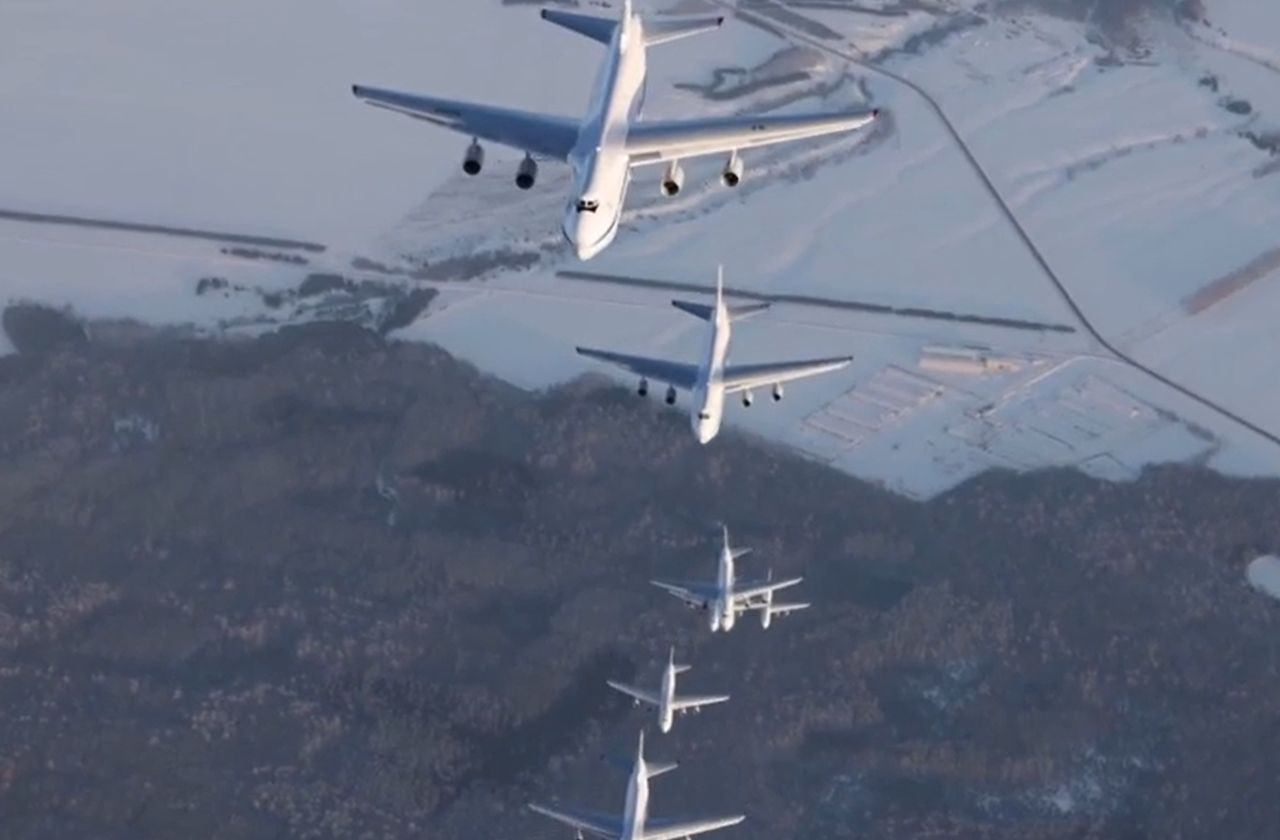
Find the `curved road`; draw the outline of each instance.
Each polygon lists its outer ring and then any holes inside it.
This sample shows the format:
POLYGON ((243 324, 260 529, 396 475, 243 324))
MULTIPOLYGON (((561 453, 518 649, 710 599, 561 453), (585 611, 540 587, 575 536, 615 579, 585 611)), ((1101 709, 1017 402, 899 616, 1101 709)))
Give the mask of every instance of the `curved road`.
POLYGON ((983 185, 1030 254, 1085 331, 1117 361, 1123 363, 1174 390, 1243 428, 1280 447, 1280 436, 1250 421, 1222 405, 1173 380, 1123 352, 1098 331, 1077 303, 1068 289, 1052 268, 938 102, 921 86, 907 77, 868 62, 864 55, 846 52, 821 39, 797 31, 773 20, 763 20, 722 0, 716 2, 746 21, 759 24, 773 30, 783 30, 791 38, 902 85, 916 93, 933 111, 952 138, 983 185))

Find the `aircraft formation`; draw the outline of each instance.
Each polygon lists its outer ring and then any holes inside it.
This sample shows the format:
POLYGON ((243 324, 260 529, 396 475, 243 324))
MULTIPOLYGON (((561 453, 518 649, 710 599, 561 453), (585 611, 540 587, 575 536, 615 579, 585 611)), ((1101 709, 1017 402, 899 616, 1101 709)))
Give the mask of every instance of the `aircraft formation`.
MULTIPOLYGON (((745 814, 697 818, 652 818, 648 816, 649 780, 678 767, 675 762, 655 762, 645 758, 644 732, 642 728, 635 756, 625 765, 629 771, 622 814, 611 814, 581 808, 530 803, 530 810, 571 827, 579 839, 588 834, 606 840, 676 840, 736 825, 745 820, 745 814)), ((743 583, 735 578, 735 561, 751 551, 731 546, 727 527, 723 526, 716 579, 696 582, 655 580, 650 583, 675 596, 691 608, 707 612, 711 631, 730 631, 739 615, 758 611, 762 628, 770 628, 772 618, 810 607, 808 603, 774 603, 775 592, 800 584, 802 578, 773 581, 771 573, 765 580, 743 583)), ((690 670, 692 666, 676 663, 675 647, 671 648, 656 690, 608 680, 608 686, 632 698, 636 705, 649 705, 656 710, 659 731, 670 733, 677 715, 700 711, 704 707, 730 701, 729 695, 680 695, 676 688, 677 676, 690 670)))
MULTIPOLYGON (((606 51, 585 116, 574 119, 353 84, 352 94, 370 105, 405 114, 471 137, 462 168, 469 176, 481 173, 485 156, 481 139, 525 152, 514 179, 518 189, 531 189, 536 183, 539 156, 569 163, 574 187, 562 221, 563 234, 581 260, 590 259, 606 248, 616 236, 633 168, 665 162, 661 194, 674 197, 683 187, 682 159, 719 154, 727 155, 720 180, 729 188, 739 185, 744 175, 742 150, 855 130, 875 121, 880 109, 778 116, 750 115, 656 122, 640 119, 647 86, 647 48, 719 28, 724 17, 701 17, 649 22, 633 12, 631 0, 623 0, 621 17, 616 20, 555 10, 542 10, 541 18, 605 45, 606 51)), ((725 305, 722 272, 718 274, 714 305, 673 300, 674 306, 708 323, 708 344, 698 363, 676 362, 579 347, 577 353, 621 368, 640 377, 637 393, 646 396, 650 380, 666 382, 665 403, 674 406, 678 389, 692 393, 691 426, 700 443, 706 444, 719 433, 726 395, 740 395, 744 406, 752 405, 755 389, 769 387, 775 402, 782 399, 784 382, 837 370, 853 360, 849 357, 776 364, 729 365, 727 361, 732 323, 764 310, 766 305, 725 305)))
MULTIPOLYGON (((696 17, 652 22, 633 12, 631 0, 623 0, 620 18, 610 19, 556 10, 542 10, 541 18, 604 45, 605 52, 585 115, 576 119, 353 84, 353 95, 371 105, 407 115, 471 137, 463 158, 463 172, 474 177, 482 171, 485 159, 484 140, 524 152, 515 174, 515 185, 524 191, 536 186, 539 158, 567 162, 572 174, 572 189, 560 227, 578 259, 589 261, 615 240, 634 168, 665 163, 659 191, 668 198, 679 194, 685 181, 681 160, 710 155, 725 155, 720 181, 729 189, 738 186, 744 176, 743 150, 856 130, 876 120, 879 109, 792 115, 745 115, 684 120, 646 120, 641 117, 647 86, 647 52, 652 47, 721 27, 724 17, 696 17)), ((690 425, 699 443, 708 444, 720 431, 727 397, 736 396, 749 407, 757 390, 769 388, 774 401, 782 400, 784 383, 837 370, 852 362, 852 356, 745 365, 728 363, 732 324, 767 310, 768 304, 728 304, 720 268, 711 304, 674 299, 674 307, 707 323, 705 350, 693 362, 661 359, 577 346, 578 354, 622 369, 639 378, 637 393, 646 397, 651 381, 666 384, 665 403, 674 406, 678 390, 691 394, 690 425)), ((677 840, 735 825, 745 816, 671 820, 649 817, 649 781, 677 766, 646 759, 643 729, 630 768, 621 815, 535 804, 530 809, 571 827, 581 839, 585 833, 608 840, 677 840)), ((769 628, 773 618, 807 608, 808 603, 778 603, 774 595, 801 582, 801 578, 740 581, 734 563, 749 550, 733 548, 724 527, 715 579, 703 581, 653 580, 652 584, 706 615, 711 632, 729 632, 744 613, 757 613, 762 627, 769 628)), ((660 732, 670 732, 676 716, 730 700, 728 695, 678 695, 675 678, 690 667, 677 663, 673 647, 655 690, 609 681, 609 687, 655 709, 660 732)))

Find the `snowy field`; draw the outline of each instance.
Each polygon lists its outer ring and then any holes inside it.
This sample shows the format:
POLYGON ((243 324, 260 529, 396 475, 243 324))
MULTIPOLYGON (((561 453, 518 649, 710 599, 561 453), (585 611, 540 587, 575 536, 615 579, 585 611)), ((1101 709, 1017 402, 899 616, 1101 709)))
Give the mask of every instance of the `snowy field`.
POLYGON ((1263 427, 1280 432, 1280 393, 1272 384, 1280 294, 1280 155, 1267 149, 1280 123, 1280 8, 1245 0, 1207 0, 1207 23, 1176 18, 1161 1, 1108 28, 1027 10, 1006 18, 912 9, 890 16, 796 7, 771 18, 752 2, 720 32, 654 50, 648 114, 665 117, 708 111, 843 108, 869 101, 888 110, 879 127, 859 135, 748 155, 745 184, 732 193, 716 184, 718 161, 691 162, 685 192, 673 202, 657 198, 657 170, 640 170, 616 245, 583 267, 561 247, 557 226, 568 180, 563 168, 545 163, 537 188, 521 194, 510 184, 518 154, 492 148, 484 174, 471 180, 458 173, 463 138, 355 103, 348 88, 355 81, 571 114, 581 111, 599 54, 596 45, 538 21, 536 7, 487 0, 222 2, 214 7, 129 0, 99 12, 65 2, 13 2, 0 43, 0 103, 16 127, 0 170, 0 209, 89 216, 304 239, 326 245, 303 264, 228 256, 224 242, 0 221, 0 296, 70 304, 82 313, 219 329, 306 317, 299 309, 264 310, 262 293, 290 289, 315 270, 439 286, 431 312, 398 335, 432 341, 523 387, 540 388, 597 368, 572 353, 575 343, 674 356, 693 354, 701 325, 667 306, 671 293, 558 276, 564 268, 706 284, 723 261, 730 287, 1032 321, 1074 329, 1020 329, 942 319, 782 304, 735 333, 735 362, 853 352, 850 369, 790 388, 781 405, 730 406, 728 423, 917 498, 931 496, 987 468, 1070 465, 1122 481, 1150 463, 1195 458, 1235 474, 1280 474, 1280 448, 1114 359, 1089 336, 1026 249, 925 101, 904 85, 850 62, 869 55, 935 97, 1093 325, 1118 349, 1263 427), (374 272, 422 270, 449 258, 489 254, 482 276, 464 283, 374 272), (196 297, 196 282, 212 275, 248 290, 196 297))

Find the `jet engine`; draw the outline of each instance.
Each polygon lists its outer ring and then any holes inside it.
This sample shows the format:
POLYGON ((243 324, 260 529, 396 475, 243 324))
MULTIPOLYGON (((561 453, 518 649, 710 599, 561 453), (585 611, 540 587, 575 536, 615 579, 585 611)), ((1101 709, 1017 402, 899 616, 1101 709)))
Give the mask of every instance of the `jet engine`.
POLYGON ((647 379, 642 378, 637 388, 637 395, 641 397, 647 397, 649 385, 647 379))
POLYGON ((784 394, 783 386, 779 383, 773 385, 772 392, 772 397, 775 402, 782 401, 784 394))
POLYGON ((669 165, 664 173, 661 183, 661 192, 664 197, 673 197, 677 195, 682 188, 684 181, 684 169, 680 166, 679 161, 673 160, 669 165))
POLYGON ((749 389, 742 392, 742 403, 744 407, 749 407, 753 404, 754 398, 753 394, 749 389))
POLYGON ((667 405, 674 405, 676 401, 676 390, 673 386, 669 386, 666 392, 665 401, 667 405))
POLYGON ((732 188, 738 186, 742 179, 744 171, 744 165, 742 160, 735 151, 730 156, 724 167, 721 178, 723 184, 728 187, 732 188))
POLYGON ((479 174, 483 168, 484 158, 484 149, 477 141, 473 140, 466 150, 463 165, 463 171, 467 174, 473 176, 479 174))
POLYGON ((527 190, 532 188, 536 181, 538 169, 536 161, 530 156, 526 155, 519 165, 515 180, 517 187, 523 190, 527 190))

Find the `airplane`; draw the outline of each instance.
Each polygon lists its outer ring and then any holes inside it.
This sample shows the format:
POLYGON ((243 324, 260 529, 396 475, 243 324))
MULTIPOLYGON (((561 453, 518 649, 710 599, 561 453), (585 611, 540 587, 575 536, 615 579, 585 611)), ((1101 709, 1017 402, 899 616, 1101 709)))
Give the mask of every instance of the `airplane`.
POLYGON ((606 683, 614 689, 632 697, 638 706, 642 702, 657 707, 661 733, 670 733, 676 713, 699 712, 702 706, 725 702, 731 698, 727 695, 696 696, 698 695, 677 696, 675 692, 676 675, 690 670, 691 666, 675 663, 674 646, 670 651, 668 663, 664 668, 658 693, 610 680, 606 683))
POLYGON ((878 109, 803 115, 745 115, 678 121, 639 121, 644 102, 647 76, 646 48, 718 28, 725 17, 702 17, 650 22, 633 13, 630 0, 623 1, 620 21, 555 10, 542 10, 541 18, 607 46, 606 55, 597 77, 585 117, 578 119, 527 112, 353 84, 352 94, 370 105, 402 113, 471 137, 462 168, 469 176, 479 174, 485 161, 481 139, 526 152, 514 178, 517 188, 532 189, 539 170, 534 156, 568 162, 573 174, 573 195, 563 216, 562 231, 580 259, 589 260, 614 241, 633 167, 666 162, 667 167, 660 186, 663 196, 678 195, 684 182, 681 159, 718 154, 728 155, 721 178, 726 187, 738 186, 744 174, 741 150, 855 130, 872 122, 879 114, 878 109))
POLYGON ((575 829, 579 840, 586 834, 606 840, 674 840, 693 836, 739 824, 746 818, 742 815, 684 820, 648 818, 649 780, 676 768, 677 764, 648 762, 644 758, 644 734, 641 730, 638 748, 627 784, 624 809, 621 816, 577 809, 553 807, 530 803, 530 810, 558 821, 575 829))
POLYGON ((750 611, 760 611, 761 628, 769 629, 773 617, 784 615, 810 607, 810 603, 774 603, 773 598, 777 591, 797 585, 804 579, 800 577, 773 582, 771 571, 765 581, 742 583, 735 580, 734 560, 750 552, 749 548, 733 549, 730 544, 728 529, 722 525, 723 539, 719 560, 717 580, 713 582, 685 582, 654 580, 651 583, 680 599, 691 608, 708 611, 711 631, 731 631, 739 614, 750 611))
POLYGON ((691 426, 698 441, 705 445, 718 434, 722 423, 726 395, 740 394, 744 407, 753 405, 753 389, 771 385, 773 401, 783 399, 783 383, 813 376, 843 368, 853 360, 850 356, 791 362, 738 365, 727 365, 732 323, 767 310, 769 303, 726 306, 723 291, 723 268, 719 267, 717 276, 714 304, 710 305, 673 299, 673 306, 709 323, 709 339, 701 362, 697 365, 623 354, 580 346, 575 348, 578 354, 611 364, 641 377, 637 392, 641 396, 647 396, 650 379, 668 383, 665 399, 667 405, 675 405, 677 388, 693 392, 691 426))

